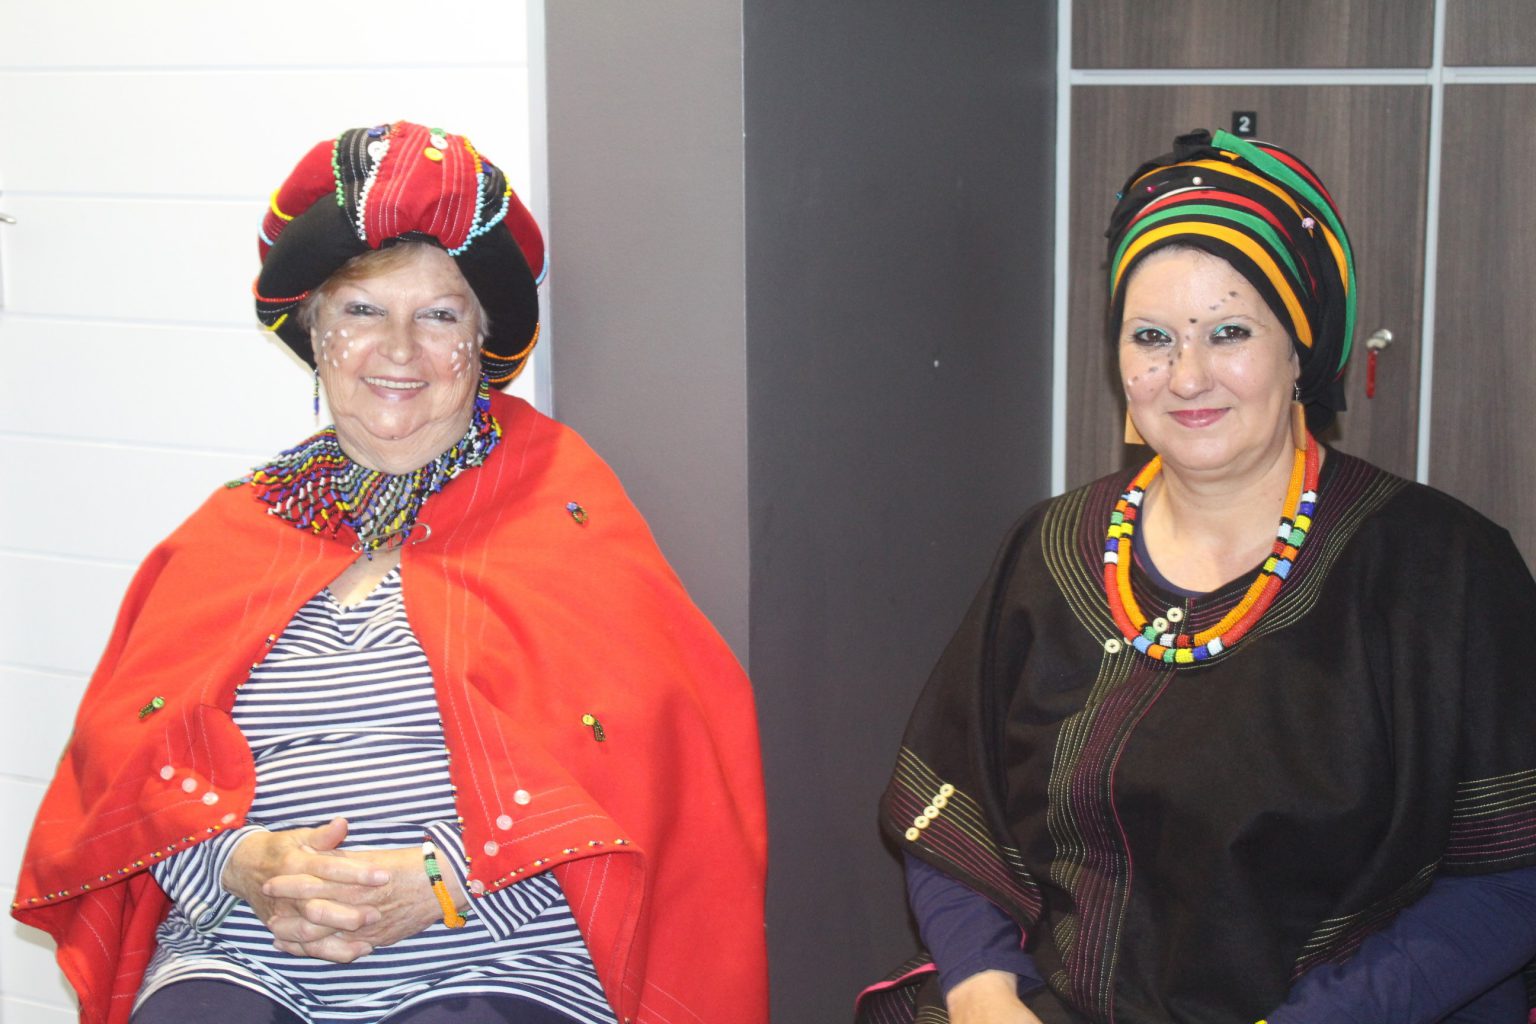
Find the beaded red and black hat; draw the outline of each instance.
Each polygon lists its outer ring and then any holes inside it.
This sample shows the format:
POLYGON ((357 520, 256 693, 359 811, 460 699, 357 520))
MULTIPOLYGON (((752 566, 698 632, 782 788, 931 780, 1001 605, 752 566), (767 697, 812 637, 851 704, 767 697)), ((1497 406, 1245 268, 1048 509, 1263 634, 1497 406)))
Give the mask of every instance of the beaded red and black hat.
POLYGON ((314 146, 274 193, 259 236, 262 267, 254 287, 257 317, 310 366, 316 364, 309 335, 294 315, 301 302, 353 257, 403 241, 426 241, 442 247, 453 258, 488 315, 490 328, 482 347, 483 370, 493 384, 504 384, 519 373, 540 334, 537 286, 546 271, 541 230, 511 188, 504 173, 481 155, 466 137, 404 121, 349 131, 314 146))

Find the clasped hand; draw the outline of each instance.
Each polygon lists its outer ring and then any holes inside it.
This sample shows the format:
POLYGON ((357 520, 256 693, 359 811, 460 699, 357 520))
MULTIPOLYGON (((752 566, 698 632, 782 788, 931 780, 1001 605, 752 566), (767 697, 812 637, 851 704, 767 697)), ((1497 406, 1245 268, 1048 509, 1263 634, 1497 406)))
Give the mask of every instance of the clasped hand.
MULTIPOLYGON (((247 902, 272 933, 276 949, 291 954, 346 964, 418 932, 440 919, 441 911, 426 876, 419 847, 350 851, 338 849, 347 836, 347 820, 338 817, 322 827, 253 833, 241 841, 230 855, 220 880, 225 889, 247 902)), ((463 905, 462 891, 455 894, 463 905)))

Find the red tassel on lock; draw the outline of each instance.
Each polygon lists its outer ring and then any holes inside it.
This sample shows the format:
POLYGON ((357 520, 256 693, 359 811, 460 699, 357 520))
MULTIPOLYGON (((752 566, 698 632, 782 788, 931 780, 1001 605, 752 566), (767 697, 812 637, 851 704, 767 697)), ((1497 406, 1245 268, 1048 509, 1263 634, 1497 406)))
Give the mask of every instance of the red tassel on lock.
POLYGON ((1366 341, 1367 357, 1367 371, 1365 389, 1365 398, 1370 399, 1374 398, 1376 387, 1377 365, 1379 352, 1391 344, 1393 340, 1392 332, 1385 327, 1374 332, 1366 341))

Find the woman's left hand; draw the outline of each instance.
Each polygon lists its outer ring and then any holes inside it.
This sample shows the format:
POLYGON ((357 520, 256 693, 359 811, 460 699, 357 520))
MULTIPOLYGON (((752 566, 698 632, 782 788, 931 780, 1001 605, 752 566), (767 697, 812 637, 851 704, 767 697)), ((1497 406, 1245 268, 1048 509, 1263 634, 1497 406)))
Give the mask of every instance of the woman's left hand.
MULTIPOLYGON (((338 850, 336 855, 367 863, 388 873, 390 879, 384 884, 365 888, 341 885, 308 875, 277 876, 266 880, 261 891, 271 897, 294 899, 323 899, 358 907, 371 906, 379 911, 377 922, 347 933, 346 938, 367 943, 375 948, 389 945, 415 934, 442 920, 442 910, 428 881, 420 846, 394 849, 338 850)), ((445 872, 444 879, 459 908, 467 906, 468 898, 451 872, 445 872)), ((303 944, 279 940, 276 947, 294 955, 309 955, 303 944)))

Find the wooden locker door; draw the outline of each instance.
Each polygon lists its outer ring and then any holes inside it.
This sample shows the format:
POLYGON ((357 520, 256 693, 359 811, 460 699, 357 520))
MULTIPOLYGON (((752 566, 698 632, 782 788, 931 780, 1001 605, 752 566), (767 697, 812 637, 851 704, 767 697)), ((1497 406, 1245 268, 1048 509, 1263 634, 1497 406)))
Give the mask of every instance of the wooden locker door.
MULTIPOLYGON (((1072 44, 1074 68, 1240 68, 1427 67, 1431 62, 1434 14, 1431 0, 1133 0, 1073 0, 1072 44)), ((1501 4, 1525 4, 1530 0, 1492 0, 1501 4)), ((1481 5, 1491 0, 1461 0, 1481 5)))
POLYGON ((1405 477, 1415 476, 1429 89, 1413 86, 1081 86, 1074 89, 1072 107, 1067 444, 1067 485, 1072 487, 1147 457, 1146 450, 1122 444, 1124 406, 1106 323, 1105 226, 1123 178, 1142 160, 1170 150, 1175 135, 1199 127, 1231 129, 1233 111, 1255 111, 1259 138, 1292 149, 1314 168, 1333 192, 1354 245, 1360 299, 1352 361, 1346 387, 1349 410, 1327 437, 1335 445, 1405 477), (1385 326, 1396 341, 1380 358, 1375 399, 1365 399, 1365 338, 1385 326))
POLYGON ((1446 0, 1445 64, 1452 66, 1536 66, 1536 5, 1530 0, 1446 0))
POLYGON ((1531 326, 1536 323, 1536 205, 1531 198, 1531 168, 1536 165, 1536 84, 1449 85, 1446 90, 1439 227, 1440 239, 1436 296, 1436 336, 1431 417, 1429 483, 1462 499, 1510 530, 1530 565, 1536 568, 1536 453, 1527 430, 1536 407, 1536 356, 1532 352, 1531 326))

